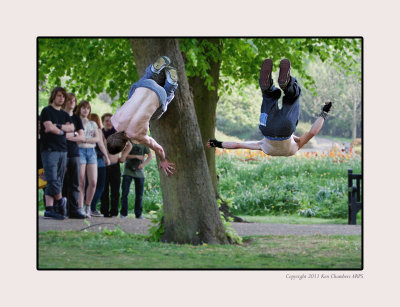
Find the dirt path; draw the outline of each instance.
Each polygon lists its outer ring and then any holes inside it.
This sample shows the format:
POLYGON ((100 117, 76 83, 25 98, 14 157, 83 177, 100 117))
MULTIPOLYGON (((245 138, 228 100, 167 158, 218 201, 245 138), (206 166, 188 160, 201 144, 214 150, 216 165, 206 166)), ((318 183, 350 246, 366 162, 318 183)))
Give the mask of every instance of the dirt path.
MULTIPOLYGON (((361 225, 343 225, 323 224, 307 225, 285 224, 246 223, 232 223, 232 226, 240 236, 259 235, 315 235, 319 234, 324 235, 361 235, 361 225)), ((69 219, 60 221, 56 220, 46 219, 38 217, 38 228, 39 232, 53 230, 75 230, 102 231, 106 227, 113 230, 116 226, 120 226, 122 230, 129 233, 146 234, 151 223, 149 219, 139 220, 132 218, 121 219, 117 217, 113 218, 107 218, 93 217, 89 220, 90 226, 83 221, 85 220, 69 219)))

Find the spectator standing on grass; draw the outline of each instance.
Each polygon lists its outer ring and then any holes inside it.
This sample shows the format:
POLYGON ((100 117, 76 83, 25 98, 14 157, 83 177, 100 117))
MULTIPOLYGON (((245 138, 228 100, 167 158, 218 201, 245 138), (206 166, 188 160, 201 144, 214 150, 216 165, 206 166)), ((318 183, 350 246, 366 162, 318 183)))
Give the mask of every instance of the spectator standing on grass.
POLYGON ((97 157, 97 183, 96 188, 91 204, 91 216, 103 217, 103 215, 97 209, 97 203, 101 196, 104 190, 105 183, 106 177, 106 166, 110 164, 110 160, 108 157, 108 153, 106 149, 106 141, 101 129, 102 125, 100 119, 98 115, 93 112, 90 116, 90 120, 94 121, 98 126, 98 131, 99 139, 96 145, 95 149, 97 157))
MULTIPOLYGON (((109 154, 110 164, 106 168, 106 177, 104 189, 103 193, 101 197, 101 208, 100 210, 104 217, 113 217, 118 216, 119 206, 120 189, 121 181, 121 173, 119 161, 119 153, 115 154, 109 154), (111 207, 109 206, 111 201, 111 207)), ((102 131, 104 136, 106 140, 111 135, 117 132, 113 126, 111 122, 112 113, 104 113, 101 118, 103 126, 102 131)))
POLYGON ((97 156, 95 150, 95 146, 99 139, 98 128, 97 124, 89 119, 91 108, 89 101, 83 100, 79 104, 75 112, 76 115, 81 118, 84 129, 84 140, 79 143, 80 163, 80 193, 78 205, 81 213, 86 215, 89 219, 91 215, 91 203, 95 192, 97 180, 97 156), (88 183, 86 191, 85 190, 86 178, 87 176, 88 183))
POLYGON ((62 188, 67 160, 67 146, 66 133, 73 132, 75 129, 68 114, 64 111, 60 109, 68 95, 63 87, 55 87, 52 91, 49 100, 49 105, 43 109, 40 115, 40 128, 41 150, 41 156, 47 183, 45 191, 45 209, 44 218, 64 219, 67 213, 67 199, 62 196, 62 188))
MULTIPOLYGON (((126 157, 126 161, 124 165, 123 177, 122 184, 122 189, 121 206, 120 217, 123 218, 127 217, 128 213, 128 198, 130 187, 132 180, 134 180, 135 186, 135 205, 134 210, 136 218, 143 219, 142 213, 143 209, 142 200, 143 195, 145 178, 144 167, 150 162, 152 158, 152 154, 148 147, 138 143, 130 141, 132 147, 129 153, 126 157), (145 154, 147 156, 145 160, 144 159, 145 154)), ((120 160, 122 163, 125 160, 123 155, 120 160)))
POLYGON ((80 192, 79 180, 80 174, 80 157, 78 143, 84 141, 84 132, 82 122, 79 116, 73 115, 73 111, 76 106, 76 97, 73 93, 68 93, 67 98, 64 102, 62 108, 70 117, 71 122, 73 123, 75 128, 74 132, 70 132, 66 133, 68 153, 67 156, 67 167, 63 184, 63 195, 66 195, 68 200, 67 205, 68 216, 71 218, 83 219, 87 217, 78 210, 78 203, 80 192))

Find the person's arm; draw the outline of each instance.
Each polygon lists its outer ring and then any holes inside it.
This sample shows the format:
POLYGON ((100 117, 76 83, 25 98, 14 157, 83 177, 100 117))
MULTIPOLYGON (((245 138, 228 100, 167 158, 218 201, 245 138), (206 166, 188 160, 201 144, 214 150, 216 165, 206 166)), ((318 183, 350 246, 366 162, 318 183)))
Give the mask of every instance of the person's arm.
POLYGON ((49 121, 44 121, 43 124, 45 128, 45 133, 50 133, 58 135, 62 135, 68 132, 73 132, 74 130, 74 125, 70 123, 67 123, 62 125, 58 124, 54 124, 53 122, 49 121))
POLYGON ((119 157, 119 162, 121 163, 125 162, 127 157, 132 149, 132 145, 129 140, 126 144, 126 145, 123 151, 122 152, 120 159, 119 157))
POLYGON ((262 150, 261 148, 262 142, 260 141, 237 142, 221 142, 214 139, 211 139, 207 141, 206 146, 209 148, 215 147, 229 149, 243 149, 258 150, 262 150))
POLYGON ((138 167, 138 169, 142 169, 151 161, 153 157, 151 151, 149 151, 148 155, 147 153, 147 157, 138 167))
POLYGON ((110 161, 108 157, 108 153, 106 149, 104 140, 105 140, 104 136, 102 136, 102 132, 101 129, 97 129, 99 135, 99 139, 97 143, 98 146, 101 152, 103 153, 104 159, 105 164, 108 165, 110 164, 110 161))
POLYGON ((77 131, 77 136, 74 135, 74 132, 70 132, 66 133, 66 136, 67 140, 75 142, 83 142, 85 140, 84 135, 84 131, 81 129, 77 131))
POLYGON ((332 105, 332 102, 325 102, 325 105, 323 106, 321 114, 313 124, 310 130, 306 133, 299 137, 294 136, 294 139, 300 149, 306 144, 315 136, 318 134, 322 127, 327 117, 329 112, 332 105))
POLYGON ((99 139, 99 135, 97 127, 94 131, 94 137, 88 138, 84 138, 84 142, 86 143, 90 143, 95 144, 98 142, 99 139))

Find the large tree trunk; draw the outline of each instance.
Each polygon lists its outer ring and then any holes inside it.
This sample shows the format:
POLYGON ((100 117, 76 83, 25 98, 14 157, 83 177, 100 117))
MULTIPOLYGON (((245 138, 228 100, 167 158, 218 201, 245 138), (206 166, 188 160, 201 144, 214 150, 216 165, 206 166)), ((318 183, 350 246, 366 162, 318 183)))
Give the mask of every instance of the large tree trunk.
MULTIPOLYGON (((215 150, 206 148, 205 145, 208 139, 215 138, 216 116, 216 109, 219 98, 218 93, 219 79, 221 63, 221 58, 217 59, 210 56, 208 62, 210 66, 208 73, 213 79, 211 86, 214 87, 209 89, 206 84, 205 79, 200 76, 189 77, 188 79, 193 95, 193 99, 202 139, 203 147, 204 145, 209 170, 216 198, 220 200, 220 210, 224 215, 225 219, 232 218, 236 222, 243 222, 243 219, 232 214, 229 209, 228 205, 221 197, 218 192, 218 180, 216 171, 215 150)), ((221 39, 210 38, 212 39, 203 39, 208 41, 209 44, 213 45, 214 49, 218 50, 220 55, 222 52, 223 44, 221 39)), ((211 50, 207 50, 209 45, 205 45, 204 53, 206 54, 211 50)))
POLYGON ((151 134, 155 139, 165 150, 167 159, 175 163, 176 167, 174 175, 167 177, 160 171, 160 181, 163 199, 164 217, 164 230, 163 241, 181 243, 199 244, 203 242, 210 243, 229 243, 220 217, 208 167, 195 111, 190 93, 183 60, 177 39, 131 39, 131 44, 138 72, 143 75, 146 67, 161 55, 167 55, 172 61, 172 66, 178 69, 179 86, 175 94, 175 98, 168 107, 168 111, 158 120, 150 123, 151 134))
MULTIPOLYGON (((218 94, 219 74, 220 72, 221 60, 210 58, 208 62, 210 66, 208 73, 213 79, 212 85, 214 89, 209 89, 205 83, 205 79, 200 76, 196 76, 188 78, 189 83, 193 93, 193 98, 194 104, 202 139, 203 146, 204 146, 209 170, 216 197, 218 197, 217 179, 215 157, 215 151, 205 147, 205 145, 208 139, 215 138, 216 116, 216 111, 217 103, 219 99, 218 94)), ((214 44, 220 52, 221 54, 223 45, 221 39, 207 39, 209 43, 214 44)), ((207 53, 208 49, 203 51, 207 53)))

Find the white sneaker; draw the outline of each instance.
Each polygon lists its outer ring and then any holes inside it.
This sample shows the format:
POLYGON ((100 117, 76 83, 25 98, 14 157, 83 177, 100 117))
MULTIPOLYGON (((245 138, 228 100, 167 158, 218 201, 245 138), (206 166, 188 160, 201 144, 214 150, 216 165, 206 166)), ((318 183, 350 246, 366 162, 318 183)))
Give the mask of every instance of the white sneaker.
POLYGON ((84 205, 84 212, 85 210, 84 214, 85 214, 87 218, 91 218, 91 212, 90 205, 84 205))

